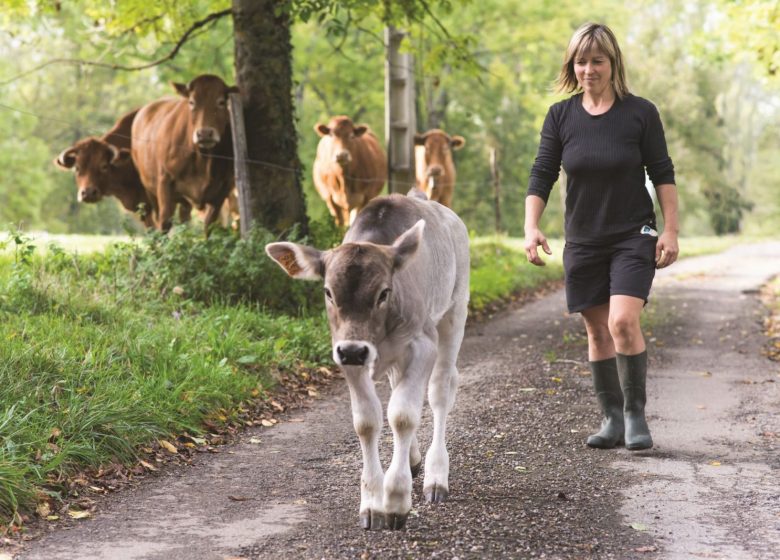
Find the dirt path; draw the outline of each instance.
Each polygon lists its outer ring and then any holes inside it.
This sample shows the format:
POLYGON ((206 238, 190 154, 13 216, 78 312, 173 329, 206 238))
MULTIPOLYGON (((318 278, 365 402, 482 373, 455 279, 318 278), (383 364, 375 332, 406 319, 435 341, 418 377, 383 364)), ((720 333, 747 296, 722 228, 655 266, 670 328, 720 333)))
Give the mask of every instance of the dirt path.
MULTIPOLYGON (((585 344, 579 318, 566 316, 561 291, 468 330, 460 361, 461 385, 450 425, 451 501, 436 507, 422 503, 420 479, 415 484, 413 512, 403 532, 364 532, 357 527, 361 455, 352 427, 346 388, 341 381, 312 409, 292 415, 276 428, 250 430, 219 455, 200 455, 192 467, 171 470, 102 502, 95 517, 32 542, 19 559, 88 559, 427 558, 777 558, 780 551, 780 367, 762 357, 761 307, 753 291, 772 275, 780 273, 780 242, 737 248, 717 256, 686 260, 659 276, 651 305, 649 412, 656 448, 646 452, 589 450, 582 442, 599 421, 585 361, 585 344)), ((424 449, 430 439, 430 418, 426 415, 420 437, 424 449)), ((387 432, 383 451, 389 452, 387 432)))

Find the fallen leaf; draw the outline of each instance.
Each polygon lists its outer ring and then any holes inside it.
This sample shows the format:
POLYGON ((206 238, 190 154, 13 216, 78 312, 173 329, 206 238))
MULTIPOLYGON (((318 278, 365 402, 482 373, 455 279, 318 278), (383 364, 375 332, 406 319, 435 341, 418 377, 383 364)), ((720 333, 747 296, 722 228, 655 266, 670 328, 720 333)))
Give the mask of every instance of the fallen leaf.
POLYGON ((709 465, 714 466, 720 466, 723 464, 719 461, 714 460, 709 462, 709 465))
POLYGON ((712 375, 712 373, 708 371, 699 371, 694 373, 697 375, 703 377, 711 377, 712 375))
POLYGON ((642 553, 651 552, 655 552, 658 550, 656 546, 652 545, 648 546, 646 546, 635 548, 634 551, 642 553))
POLYGON ((37 515, 42 518, 46 518, 51 514, 51 510, 50 506, 48 502, 42 502, 37 505, 36 510, 37 515))
POLYGON ((307 504, 306 500, 304 499, 298 499, 293 501, 293 503, 297 505, 303 505, 307 504))
POLYGON ((87 511, 83 511, 69 510, 68 513, 69 516, 74 519, 83 519, 88 518, 92 516, 91 512, 87 511))
POLYGON ((536 388, 532 387, 524 387, 526 388, 521 388, 517 389, 518 391, 523 392, 532 392, 536 390, 536 388))
POLYGON ((647 525, 642 523, 635 522, 630 524, 630 527, 637 531, 645 531, 649 530, 647 525))
POLYGON ((274 400, 272 400, 271 399, 270 404, 279 411, 282 412, 284 411, 284 407, 278 402, 274 400))
POLYGON ((228 498, 233 501, 238 501, 240 502, 249 500, 249 498, 242 496, 237 496, 229 495, 228 498))
POLYGON ((165 440, 160 439, 159 442, 161 446, 171 453, 174 454, 178 453, 178 451, 176 447, 172 444, 166 440, 165 440))
POLYGON ((142 466, 151 471, 157 471, 158 469, 154 466, 151 464, 143 460, 138 461, 142 466))
POLYGON ((518 472, 527 472, 527 467, 519 465, 514 467, 514 470, 518 472))
POLYGON ((271 427, 275 424, 269 420, 265 419, 264 418, 261 422, 262 426, 267 427, 271 427))
POLYGON ((61 518, 57 515, 50 515, 46 517, 47 522, 48 521, 56 521, 60 519, 61 518))

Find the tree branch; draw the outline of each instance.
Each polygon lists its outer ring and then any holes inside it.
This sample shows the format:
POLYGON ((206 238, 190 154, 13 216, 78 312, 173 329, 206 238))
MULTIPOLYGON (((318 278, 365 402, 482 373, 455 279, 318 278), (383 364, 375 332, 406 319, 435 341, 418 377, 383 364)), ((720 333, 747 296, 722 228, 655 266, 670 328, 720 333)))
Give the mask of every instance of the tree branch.
POLYGON ((53 59, 0 83, 0 87, 7 85, 23 77, 41 70, 53 64, 74 64, 101 67, 115 70, 130 71, 138 71, 150 68, 171 60, 175 58, 183 46, 197 30, 232 13, 232 9, 227 9, 222 11, 213 13, 201 20, 194 23, 182 36, 176 43, 168 54, 152 62, 136 66, 130 66, 113 63, 108 63, 68 58, 61 58, 53 59))

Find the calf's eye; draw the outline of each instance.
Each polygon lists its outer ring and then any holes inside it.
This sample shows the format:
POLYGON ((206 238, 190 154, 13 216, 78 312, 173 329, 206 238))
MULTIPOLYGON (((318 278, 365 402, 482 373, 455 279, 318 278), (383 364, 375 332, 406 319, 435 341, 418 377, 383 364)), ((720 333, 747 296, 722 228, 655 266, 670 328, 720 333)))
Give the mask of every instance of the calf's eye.
POLYGON ((391 288, 386 288, 381 291, 377 301, 377 305, 381 304, 387 300, 391 292, 391 288))
POLYGON ((327 288, 324 288, 323 291, 326 298, 330 301, 332 301, 332 295, 331 291, 327 288))

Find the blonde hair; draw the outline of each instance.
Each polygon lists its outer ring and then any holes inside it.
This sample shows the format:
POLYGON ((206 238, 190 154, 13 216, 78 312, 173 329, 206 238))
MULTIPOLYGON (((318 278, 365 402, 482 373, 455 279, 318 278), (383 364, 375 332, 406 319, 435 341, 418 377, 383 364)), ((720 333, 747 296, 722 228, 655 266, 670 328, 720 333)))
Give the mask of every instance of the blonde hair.
POLYGON ((610 60, 612 72, 612 86, 619 100, 630 93, 625 76, 625 70, 622 55, 615 35, 605 24, 587 23, 577 28, 570 41, 564 57, 564 61, 560 72, 555 84, 556 91, 569 93, 581 91, 574 69, 574 62, 577 56, 587 52, 595 48, 607 56, 610 60))

